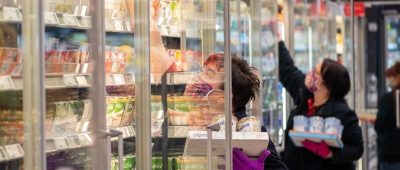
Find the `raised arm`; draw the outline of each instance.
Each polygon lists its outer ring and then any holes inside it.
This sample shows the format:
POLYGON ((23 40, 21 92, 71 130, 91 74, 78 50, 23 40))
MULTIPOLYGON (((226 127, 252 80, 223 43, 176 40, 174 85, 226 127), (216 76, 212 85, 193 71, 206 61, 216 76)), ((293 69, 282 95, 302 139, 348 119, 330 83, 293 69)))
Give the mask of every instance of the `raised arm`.
POLYGON ((279 42, 279 78, 284 87, 286 88, 294 100, 297 105, 300 101, 301 93, 301 89, 305 89, 304 81, 305 79, 305 74, 298 69, 295 65, 293 60, 289 52, 284 43, 283 41, 279 42))
MULTIPOLYGON (((169 57, 164 46, 162 41, 161 34, 157 26, 151 17, 150 18, 150 62, 151 64, 150 69, 151 73, 163 74, 164 73, 170 71, 174 71, 176 67, 172 58, 169 57)), ((133 26, 135 22, 134 21, 134 0, 127 0, 127 3, 130 16, 132 25, 133 26)), ((144 21, 140 21, 138 22, 142 22, 144 21)))

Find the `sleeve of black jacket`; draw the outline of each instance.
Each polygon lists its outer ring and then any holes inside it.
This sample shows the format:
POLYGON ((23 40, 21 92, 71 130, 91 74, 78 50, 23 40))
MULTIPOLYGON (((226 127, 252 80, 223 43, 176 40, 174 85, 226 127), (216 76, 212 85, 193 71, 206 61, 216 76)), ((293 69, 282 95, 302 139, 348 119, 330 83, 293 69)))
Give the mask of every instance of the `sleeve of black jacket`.
POLYGON ((304 84, 305 76, 303 72, 298 69, 295 65, 293 60, 289 52, 284 43, 283 41, 279 42, 279 78, 284 87, 286 88, 292 97, 296 104, 299 104, 300 100, 300 95, 301 97, 300 91, 304 86, 304 84))
POLYGON ((353 162, 359 159, 362 155, 364 150, 363 145, 363 140, 361 127, 359 125, 359 121, 357 116, 355 112, 353 111, 349 111, 344 114, 340 115, 345 117, 341 118, 343 124, 345 128, 344 128, 342 136, 342 139, 344 146, 342 149, 335 148, 331 148, 332 153, 332 157, 331 159, 333 163, 338 164, 353 162))
POLYGON ((390 106, 392 103, 390 100, 391 95, 389 94, 391 93, 388 93, 383 96, 382 97, 379 101, 377 117, 375 123, 374 127, 376 132, 378 133, 382 133, 385 129, 386 124, 387 126, 388 118, 388 110, 390 106))
MULTIPOLYGON (((274 143, 270 140, 269 139, 268 148, 268 149, 271 153, 272 154, 268 157, 266 159, 264 163, 264 169, 267 170, 288 170, 288 169, 284 163, 282 162, 280 157, 275 147, 274 143)), ((262 132, 267 132, 266 128, 263 125, 262 130, 262 132)))

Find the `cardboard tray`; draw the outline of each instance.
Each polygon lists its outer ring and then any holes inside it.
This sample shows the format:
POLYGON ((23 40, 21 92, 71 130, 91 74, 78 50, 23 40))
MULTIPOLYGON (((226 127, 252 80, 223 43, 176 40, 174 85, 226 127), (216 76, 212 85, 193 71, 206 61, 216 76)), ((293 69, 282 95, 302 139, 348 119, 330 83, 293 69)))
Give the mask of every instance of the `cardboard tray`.
POLYGON ((344 145, 339 136, 335 134, 314 133, 306 132, 302 132, 290 131, 289 134, 289 136, 293 142, 297 147, 303 147, 302 142, 302 141, 307 140, 318 142, 325 141, 328 145, 329 146, 339 148, 343 148, 344 145))

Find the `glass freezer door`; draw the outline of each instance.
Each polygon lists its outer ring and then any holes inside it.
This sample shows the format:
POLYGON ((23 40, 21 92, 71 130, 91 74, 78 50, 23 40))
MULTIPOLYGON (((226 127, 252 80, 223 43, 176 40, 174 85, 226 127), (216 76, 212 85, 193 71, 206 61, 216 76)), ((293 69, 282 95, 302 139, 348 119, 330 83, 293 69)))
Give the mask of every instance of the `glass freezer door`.
MULTIPOLYGON (((385 44, 384 48, 385 52, 385 66, 384 70, 386 70, 394 65, 395 65, 395 63, 400 61, 400 15, 385 15, 384 20, 384 38, 385 44)), ((391 90, 390 89, 389 84, 385 83, 387 91, 391 90)))
MULTIPOLYGON (((25 167, 24 162, 24 152, 23 145, 25 141, 24 138, 24 123, 29 123, 28 126, 33 127, 31 132, 35 132, 36 128, 33 124, 37 119, 35 118, 30 120, 31 117, 24 117, 23 106, 23 70, 22 41, 22 14, 19 9, 22 4, 18 3, 18 4, 11 0, 0 2, 0 67, 0 169, 22 169, 25 167)), ((31 143, 33 146, 37 140, 32 138, 31 143)), ((33 118, 39 114, 32 114, 33 118)), ((26 110, 27 114, 30 111, 26 110)))
MULTIPOLYGON (((227 139, 224 130, 217 132, 207 132, 207 125, 218 122, 224 122, 226 115, 232 116, 231 111, 226 109, 230 102, 229 84, 230 79, 224 71, 230 72, 227 63, 231 58, 223 54, 229 51, 230 42, 224 31, 229 30, 229 23, 225 17, 230 15, 226 10, 229 1, 207 0, 176 0, 166 1, 152 0, 151 8, 150 35, 150 46, 158 51, 150 49, 151 93, 151 122, 152 148, 152 169, 216 169, 230 169, 229 162, 230 147, 224 144, 231 140, 220 140, 227 139), (212 149, 208 149, 207 140, 210 140, 212 149)), ((224 123, 219 128, 225 129, 224 123)))

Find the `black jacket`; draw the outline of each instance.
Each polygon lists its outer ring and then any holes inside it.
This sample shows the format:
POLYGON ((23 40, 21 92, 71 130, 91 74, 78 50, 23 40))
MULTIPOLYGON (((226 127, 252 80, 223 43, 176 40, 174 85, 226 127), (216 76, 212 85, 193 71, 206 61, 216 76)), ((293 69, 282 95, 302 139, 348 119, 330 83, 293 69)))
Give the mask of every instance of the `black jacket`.
MULTIPOLYGON (((271 155, 265 160, 264 165, 264 170, 286 170, 288 169, 281 160, 277 151, 272 141, 270 139, 269 141, 267 150, 271 151, 271 155)), ((247 117, 246 110, 245 106, 237 110, 235 114, 235 117, 239 120, 245 117, 247 117)), ((261 130, 263 132, 267 132, 266 128, 263 126, 261 130)))
POLYGON ((350 109, 344 99, 337 100, 333 99, 328 100, 326 103, 317 109, 315 115, 320 116, 324 118, 329 117, 335 117, 341 120, 341 122, 344 127, 342 138, 345 147, 341 149, 331 147, 332 157, 326 160, 303 148, 296 147, 288 135, 289 130, 293 129, 293 117, 297 115, 306 115, 308 109, 307 100, 313 97, 313 94, 308 91, 304 85, 305 75, 295 65, 288 51, 283 42, 279 42, 279 77, 281 82, 292 97, 296 105, 295 109, 290 113, 285 134, 286 138, 285 143, 285 151, 282 156, 284 161, 290 170, 355 170, 355 166, 354 161, 358 160, 363 155, 363 141, 361 128, 358 123, 359 121, 357 116, 354 111, 350 109))
POLYGON ((375 129, 378 135, 378 155, 380 160, 389 161, 393 161, 400 162, 400 129, 396 127, 395 104, 395 97, 393 93, 387 93, 383 96, 382 96, 379 102, 379 108, 375 125, 375 129))

